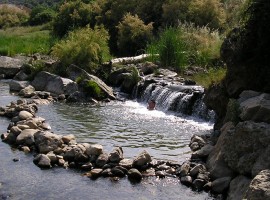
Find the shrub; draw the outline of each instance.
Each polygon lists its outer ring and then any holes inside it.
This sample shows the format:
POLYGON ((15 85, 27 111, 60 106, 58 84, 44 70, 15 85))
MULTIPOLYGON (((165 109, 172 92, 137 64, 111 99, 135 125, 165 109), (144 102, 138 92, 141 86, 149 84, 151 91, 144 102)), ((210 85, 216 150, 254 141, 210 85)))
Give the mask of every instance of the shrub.
POLYGON ((103 98, 104 96, 103 92, 96 82, 91 80, 87 80, 84 84, 84 89, 87 94, 92 97, 98 100, 103 98))
POLYGON ((94 72, 98 65, 99 65, 110 58, 109 51, 108 42, 109 36, 107 31, 102 27, 96 27, 92 29, 88 27, 80 29, 70 32, 67 38, 63 39, 58 43, 52 47, 52 55, 57 57, 61 62, 60 70, 58 69, 59 73, 66 72, 66 67, 72 64, 78 65, 82 68, 89 72, 94 72))
POLYGON ((68 32, 76 29, 77 28, 85 27, 86 25, 90 25, 90 27, 94 27, 95 23, 95 17, 100 10, 100 9, 96 1, 92 1, 89 3, 84 3, 83 1, 79 0, 76 0, 72 1, 68 1, 61 5, 58 15, 57 15, 53 24, 53 33, 57 36, 61 37, 65 36, 68 32))
POLYGON ((29 16, 28 12, 17 7, 16 6, 8 5, 2 4, 4 5, 0 5, 0 29, 9 27, 18 26, 23 24, 28 20, 29 16))
POLYGON ((137 15, 133 16, 129 13, 124 16, 124 17, 117 27, 118 29, 118 42, 117 40, 119 51, 120 51, 122 55, 132 55, 136 54, 137 51, 140 50, 144 49, 147 43, 150 39, 152 35, 152 30, 153 28, 152 23, 145 25, 144 23, 137 15))
POLYGON ((29 23, 31 25, 39 25, 44 24, 50 22, 55 18, 56 14, 56 12, 54 10, 47 7, 42 6, 38 6, 33 9, 32 10, 30 14, 29 23))

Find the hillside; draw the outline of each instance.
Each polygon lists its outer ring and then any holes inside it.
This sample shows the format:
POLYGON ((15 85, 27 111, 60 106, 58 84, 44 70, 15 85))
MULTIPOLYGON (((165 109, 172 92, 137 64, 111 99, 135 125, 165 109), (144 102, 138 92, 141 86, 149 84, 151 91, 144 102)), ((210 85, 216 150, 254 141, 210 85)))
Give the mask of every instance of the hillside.
POLYGON ((10 4, 23 5, 29 8, 32 8, 37 6, 38 5, 46 5, 50 7, 52 7, 56 6, 61 2, 64 0, 0 0, 0 4, 10 4))

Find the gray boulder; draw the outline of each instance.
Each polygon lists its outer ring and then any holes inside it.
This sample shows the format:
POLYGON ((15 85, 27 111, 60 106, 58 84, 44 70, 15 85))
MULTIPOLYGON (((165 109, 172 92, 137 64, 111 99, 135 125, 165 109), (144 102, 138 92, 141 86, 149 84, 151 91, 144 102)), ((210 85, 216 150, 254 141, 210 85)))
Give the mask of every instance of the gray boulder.
POLYGON ((39 131, 35 129, 26 129, 24 130, 17 136, 16 140, 16 144, 21 145, 31 146, 35 143, 34 136, 35 133, 39 131))
POLYGON ((62 137, 62 139, 65 144, 69 144, 70 141, 75 140, 75 136, 72 134, 68 134, 70 135, 66 135, 62 137))
POLYGON ((35 143, 37 148, 40 153, 44 153, 45 154, 51 151, 53 151, 59 147, 61 147, 63 143, 63 142, 60 136, 47 131, 39 131, 34 134, 35 143))
POLYGON ((242 175, 239 175, 231 181, 229 189, 228 194, 227 200, 236 200, 243 199, 246 192, 250 184, 251 181, 252 180, 242 175))
POLYGON ((58 95, 62 94, 69 95, 77 91, 78 89, 77 83, 69 79, 60 77, 60 76, 55 75, 48 72, 42 71, 43 72, 39 72, 34 79, 31 84, 33 85, 36 90, 47 91, 55 94, 58 95))
POLYGON ((23 63, 23 61, 18 59, 13 58, 5 56, 0 56, 0 74, 6 75, 4 76, 7 78, 13 78, 20 70, 23 63))
POLYGON ((65 153, 64 155, 64 159, 70 162, 74 161, 77 162, 84 162, 88 161, 89 158, 87 154, 86 153, 86 149, 83 145, 79 144, 72 147, 69 147, 65 153))
POLYGON ((137 169, 133 168, 129 170, 128 173, 128 178, 133 181, 137 181, 138 182, 142 180, 142 175, 137 169))
POLYGON ((29 74, 28 76, 27 74, 22 71, 24 70, 19 71, 16 75, 15 75, 13 79, 16 80, 21 81, 25 81, 29 78, 29 74))
POLYGON ((136 168, 139 167, 139 168, 151 162, 152 159, 149 153, 145 150, 143 151, 135 158, 133 162, 133 166, 136 168))
POLYGON ((253 180, 252 180, 246 193, 244 197, 244 199, 261 200, 263 200, 270 199, 270 171, 269 169, 261 171, 253 180))
POLYGON ((123 149, 120 147, 116 147, 109 155, 109 160, 112 162, 118 162, 123 159, 123 149))
POLYGON ((119 163, 119 165, 123 167, 128 169, 132 168, 133 160, 131 159, 122 159, 119 163))
POLYGON ((19 95, 25 97, 25 98, 29 98, 35 95, 35 88, 32 86, 30 85, 24 88, 25 89, 20 90, 19 95))
POLYGON ((225 177, 217 179, 212 182, 212 190, 214 193, 221 194, 225 192, 226 192, 229 187, 231 179, 231 177, 225 177))
POLYGON ((51 162, 50 158, 46 155, 42 154, 38 154, 34 159, 33 161, 35 164, 41 168, 51 168, 51 162))
POLYGON ((104 154, 100 154, 97 159, 96 162, 97 167, 102 167, 108 162, 109 158, 109 157, 107 153, 102 153, 104 154))
POLYGON ((208 144, 206 144, 206 145, 202 147, 202 148, 198 150, 193 153, 192 152, 191 159, 205 158, 211 153, 214 148, 212 145, 208 144))
POLYGON ((24 111, 20 111, 18 117, 19 115, 20 120, 25 120, 31 118, 33 118, 33 116, 30 112, 26 111, 22 110, 24 111))
POLYGON ((97 156, 98 156, 103 153, 103 146, 98 144, 92 144, 94 145, 90 145, 86 150, 86 152, 88 156, 94 156, 92 155, 97 156))
POLYGON ((27 81, 21 81, 11 80, 9 83, 10 92, 11 91, 18 91, 18 92, 25 88, 26 87, 30 85, 31 84, 27 81))

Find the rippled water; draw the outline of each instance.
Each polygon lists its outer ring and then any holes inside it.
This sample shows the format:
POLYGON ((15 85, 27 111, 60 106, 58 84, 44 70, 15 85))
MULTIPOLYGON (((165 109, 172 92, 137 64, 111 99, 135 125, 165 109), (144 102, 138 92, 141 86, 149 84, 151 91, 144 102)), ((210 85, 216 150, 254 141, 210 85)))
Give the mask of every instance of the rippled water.
MULTIPOLYGON (((87 105, 70 105, 58 103, 52 104, 48 106, 40 106, 38 116, 44 117, 51 126, 53 131, 60 134, 74 134, 79 142, 99 143, 103 145, 106 152, 110 152, 115 146, 122 146, 126 157, 132 158, 145 148, 153 157, 160 159, 175 160, 180 162, 189 157, 189 151, 188 144, 192 134, 201 134, 211 131, 212 125, 205 122, 201 122, 194 120, 177 117, 171 114, 158 111, 148 111, 145 105, 130 101, 125 102, 114 102, 94 107, 87 105)), ((144 179, 140 184, 132 184, 125 178, 115 182, 102 178, 94 181, 80 175, 80 172, 69 169, 55 168, 48 170, 41 170, 32 163, 32 155, 26 155, 16 150, 12 150, 7 144, 0 142, 0 199, 159 199, 212 199, 205 193, 200 193, 194 192, 179 183, 179 180, 175 178, 167 178, 163 179, 149 178, 144 179), (13 162, 12 158, 19 158, 20 162, 13 162)), ((0 82, 0 106, 6 105, 11 101, 18 98, 9 94, 7 84, 0 82)), ((1 133, 5 131, 8 124, 8 120, 4 118, 0 118, 0 129, 1 133)))

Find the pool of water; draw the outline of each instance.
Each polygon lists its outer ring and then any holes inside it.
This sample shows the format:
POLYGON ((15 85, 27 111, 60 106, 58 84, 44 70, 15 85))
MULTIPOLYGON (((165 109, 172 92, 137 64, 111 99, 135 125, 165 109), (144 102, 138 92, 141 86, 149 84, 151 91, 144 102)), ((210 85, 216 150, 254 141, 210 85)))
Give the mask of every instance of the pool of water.
MULTIPOLYGON (((132 158, 145 149, 155 158, 160 159, 173 160, 181 162, 188 158, 190 152, 188 145, 190 138, 193 134, 203 134, 209 132, 212 128, 212 124, 195 119, 191 119, 177 117, 171 113, 165 113, 161 111, 147 111, 146 105, 131 101, 124 102, 112 102, 98 106, 55 103, 53 104, 40 106, 37 115, 45 118, 50 125, 55 133, 62 134, 74 134, 79 142, 99 143, 103 145, 106 152, 110 152, 115 146, 122 146, 125 158, 132 158)), ((206 192, 198 193, 180 184, 179 179, 175 178, 167 178, 163 179, 155 178, 146 178, 139 184, 132 184, 125 178, 116 182, 106 178, 100 178, 94 181, 86 177, 82 176, 80 171, 69 169, 55 168, 48 170, 41 170, 32 163, 33 157, 32 153, 27 155, 17 150, 13 149, 7 144, 0 142, 0 199, 124 199, 155 199, 159 200, 168 199, 189 199, 193 200, 206 199, 213 199, 206 192), (19 162, 13 162, 13 158, 19 158, 19 162)), ((8 85, 4 82, 0 82, 0 106, 3 106, 17 99, 17 97, 9 93, 8 85)), ((4 118, 0 118, 0 133, 5 132, 8 124, 8 120, 4 118)))

